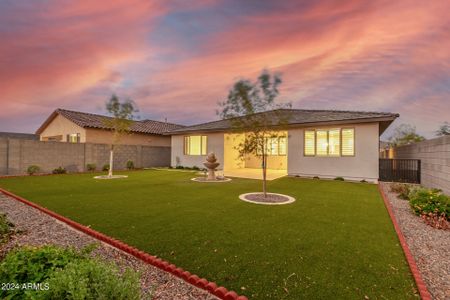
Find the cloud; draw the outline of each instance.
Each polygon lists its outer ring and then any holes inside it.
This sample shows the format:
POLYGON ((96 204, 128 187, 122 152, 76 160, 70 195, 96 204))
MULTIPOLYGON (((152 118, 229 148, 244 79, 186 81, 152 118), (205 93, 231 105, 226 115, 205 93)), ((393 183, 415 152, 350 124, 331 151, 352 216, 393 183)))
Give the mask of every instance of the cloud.
MULTIPOLYGON (((450 115, 448 101, 450 94, 450 23, 447 17, 450 3, 445 1, 357 1, 353 0, 291 1, 194 1, 156 2, 144 0, 123 1, 103 2, 40 2, 0 4, 0 37, 6 46, 0 46, 0 88, 3 92, 0 114, 0 126, 18 126, 17 116, 38 114, 42 118, 57 106, 102 112, 104 102, 113 91, 124 97, 131 97, 137 102, 144 117, 159 119, 166 117, 172 122, 193 123, 214 119, 218 101, 224 100, 232 83, 241 77, 254 78, 265 68, 283 73, 281 100, 292 101, 295 107, 389 111, 400 112, 403 121, 416 124, 418 130, 428 135, 450 115)), ((34 118, 22 127, 35 129, 39 124, 34 118)))

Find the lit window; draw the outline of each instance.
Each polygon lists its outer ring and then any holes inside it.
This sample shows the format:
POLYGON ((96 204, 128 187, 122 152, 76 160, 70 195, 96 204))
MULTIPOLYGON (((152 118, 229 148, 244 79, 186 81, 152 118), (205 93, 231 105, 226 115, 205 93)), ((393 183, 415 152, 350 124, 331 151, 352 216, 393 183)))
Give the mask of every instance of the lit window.
POLYGON ((340 129, 318 130, 305 130, 304 135, 304 156, 354 156, 354 128, 349 129, 340 129))
POLYGON ((71 143, 79 143, 80 141, 80 134, 78 133, 74 134, 68 134, 67 137, 67 141, 71 143))
POLYGON ((278 154, 281 155, 286 155, 287 151, 287 138, 285 137, 281 137, 279 138, 278 149, 278 154))
POLYGON ((335 129, 333 130, 329 130, 328 133, 328 155, 333 156, 339 156, 340 154, 340 131, 339 129, 335 129))
POLYGON ((328 155, 328 132, 325 130, 317 130, 316 133, 317 144, 316 149, 317 147, 316 152, 318 156, 324 156, 328 155))
POLYGON ((305 130, 305 135, 304 150, 304 154, 307 156, 314 156, 315 154, 315 131, 313 130, 305 130))
POLYGON ((354 149, 354 129, 342 129, 342 156, 352 156, 355 154, 354 149))
POLYGON ((184 151, 186 155, 206 155, 207 149, 207 136, 202 136, 198 135, 200 136, 186 136, 184 140, 184 151))

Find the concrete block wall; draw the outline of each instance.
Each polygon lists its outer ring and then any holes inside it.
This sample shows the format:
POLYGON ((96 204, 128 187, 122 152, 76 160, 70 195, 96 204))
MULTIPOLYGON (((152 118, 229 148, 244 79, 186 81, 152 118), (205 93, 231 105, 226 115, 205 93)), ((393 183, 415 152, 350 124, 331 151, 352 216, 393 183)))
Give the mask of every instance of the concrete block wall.
POLYGON ((450 135, 441 137, 409 145, 397 147, 393 149, 393 158, 412 159, 421 159, 421 181, 422 185, 432 188, 437 188, 443 190, 444 193, 450 195, 450 135))
MULTIPOLYGON (((0 139, 0 175, 14 175, 25 174, 27 169, 31 165, 38 165, 45 174, 60 166, 64 167, 70 172, 81 172, 86 171, 86 165, 90 163, 96 164, 97 170, 101 170, 104 165, 109 163, 109 158, 110 146, 105 144, 77 144, 14 139, 0 139)), ((126 169, 126 164, 128 160, 132 160, 136 168, 163 166, 170 166, 170 147, 130 145, 120 145, 115 147, 114 156, 114 169, 118 170, 122 169, 126 169)))

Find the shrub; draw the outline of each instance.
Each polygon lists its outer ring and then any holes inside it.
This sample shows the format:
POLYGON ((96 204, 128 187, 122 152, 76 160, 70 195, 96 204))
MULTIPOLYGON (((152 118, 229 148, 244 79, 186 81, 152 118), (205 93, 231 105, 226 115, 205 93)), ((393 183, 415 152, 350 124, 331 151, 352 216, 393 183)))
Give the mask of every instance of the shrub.
POLYGON ((395 193, 402 199, 407 200, 409 199, 409 195, 412 185, 408 184, 400 183, 392 183, 390 186, 390 190, 395 193))
POLYGON ((434 189, 418 188, 411 192, 409 202, 411 207, 415 213, 420 216, 430 225, 434 227, 441 228, 449 228, 450 214, 450 197, 443 194, 438 190, 434 189))
POLYGON ((109 171, 110 166, 108 165, 110 164, 105 164, 104 166, 103 164, 102 171, 109 171))
POLYGON ((344 181, 344 178, 342 177, 335 177, 334 180, 340 181, 344 181))
POLYGON ((199 167, 195 166, 193 166, 192 169, 193 170, 199 171, 201 169, 199 167))
POLYGON ((314 176, 313 179, 321 179, 317 176, 314 176))
POLYGON ((178 165, 174 168, 179 169, 184 169, 184 167, 179 165, 178 165))
POLYGON ((0 244, 2 244, 8 240, 8 238, 12 231, 12 227, 14 227, 14 225, 7 220, 6 215, 2 214, 0 214, 0 244))
POLYGON ((53 174, 66 174, 67 172, 68 171, 64 168, 60 166, 60 167, 57 168, 52 171, 53 174))
MULTIPOLYGON (((60 248, 53 246, 45 246, 40 248, 30 247, 25 247, 14 250, 9 253, 0 264, 0 282, 7 283, 41 283, 48 279, 56 269, 65 267, 70 262, 82 258, 84 254, 76 252, 75 250, 70 248, 66 249, 60 248)), ((26 290, 18 289, 11 290, 0 290, 0 298, 4 298, 13 299, 11 298, 21 299, 26 290)))
POLYGON ((368 182, 364 179, 363 179, 359 182, 363 183, 367 183, 368 182))
POLYGON ((85 261, 71 262, 63 269, 56 271, 52 277, 48 281, 50 288, 43 293, 44 299, 140 299, 140 286, 138 274, 128 269, 121 276, 117 267, 112 264, 108 264, 95 260, 83 260, 85 261))
POLYGON ((126 164, 127 169, 130 170, 134 169, 135 168, 134 163, 132 160, 128 160, 126 164))
POLYGON ((96 169, 96 164, 92 163, 88 164, 87 165, 87 170, 90 171, 95 171, 96 169))
POLYGON ((36 165, 30 165, 27 170, 27 172, 29 175, 33 175, 40 171, 40 167, 36 165))

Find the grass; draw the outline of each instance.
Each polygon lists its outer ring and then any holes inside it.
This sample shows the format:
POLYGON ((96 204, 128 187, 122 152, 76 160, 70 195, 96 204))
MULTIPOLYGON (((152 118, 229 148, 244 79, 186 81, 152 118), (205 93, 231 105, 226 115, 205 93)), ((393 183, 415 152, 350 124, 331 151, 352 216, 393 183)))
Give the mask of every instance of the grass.
POLYGON ((214 184, 191 182, 192 173, 167 171, 147 170, 126 173, 130 178, 115 180, 94 180, 92 174, 25 177, 0 179, 0 186, 72 219, 162 258, 200 276, 255 299, 360 299, 366 296, 372 299, 415 299, 415 285, 387 212, 375 185, 348 182, 284 178, 268 182, 269 191, 288 194, 298 199, 293 204, 277 206, 262 206, 238 200, 238 194, 261 190, 261 182, 256 180, 236 179, 228 183, 214 184))

